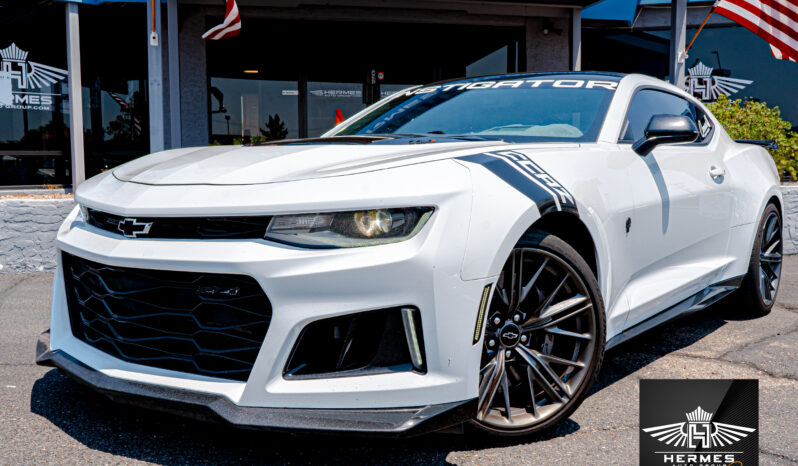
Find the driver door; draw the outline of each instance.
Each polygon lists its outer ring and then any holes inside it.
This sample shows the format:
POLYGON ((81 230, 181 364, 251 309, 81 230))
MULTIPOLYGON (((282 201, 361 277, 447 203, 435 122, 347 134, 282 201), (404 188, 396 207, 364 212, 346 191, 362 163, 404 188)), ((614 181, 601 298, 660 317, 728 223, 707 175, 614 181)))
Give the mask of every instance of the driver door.
POLYGON ((629 313, 625 326, 630 327, 691 296, 715 282, 731 259, 728 252, 733 196, 725 173, 726 168, 717 141, 713 141, 714 132, 711 121, 696 104, 680 96, 653 88, 644 88, 636 92, 631 101, 619 143, 633 158, 631 179, 635 211, 635 224, 631 226, 636 270, 628 288, 629 313), (648 156, 639 156, 631 148, 632 143, 644 136, 643 132, 652 116, 657 114, 686 115, 696 122, 700 135, 694 143, 659 145, 648 156))

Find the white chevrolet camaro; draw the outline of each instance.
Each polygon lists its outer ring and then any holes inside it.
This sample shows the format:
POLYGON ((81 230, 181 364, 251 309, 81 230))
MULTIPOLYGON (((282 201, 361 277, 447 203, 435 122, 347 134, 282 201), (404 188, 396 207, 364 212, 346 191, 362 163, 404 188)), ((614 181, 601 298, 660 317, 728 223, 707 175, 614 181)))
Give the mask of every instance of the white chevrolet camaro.
POLYGON ((112 398, 243 426, 306 431, 325 430, 392 434, 424 432, 467 423, 489 434, 516 435, 539 431, 566 419, 585 398, 597 376, 605 350, 673 318, 698 310, 734 292, 751 315, 765 315, 774 304, 781 268, 781 198, 777 169, 760 141, 734 142, 702 103, 673 86, 646 76, 603 73, 510 74, 458 80, 404 90, 366 109, 317 139, 275 141, 252 146, 183 148, 145 156, 86 181, 76 191, 77 206, 57 233, 58 267, 54 282, 51 327, 37 342, 37 363, 54 366, 112 398))

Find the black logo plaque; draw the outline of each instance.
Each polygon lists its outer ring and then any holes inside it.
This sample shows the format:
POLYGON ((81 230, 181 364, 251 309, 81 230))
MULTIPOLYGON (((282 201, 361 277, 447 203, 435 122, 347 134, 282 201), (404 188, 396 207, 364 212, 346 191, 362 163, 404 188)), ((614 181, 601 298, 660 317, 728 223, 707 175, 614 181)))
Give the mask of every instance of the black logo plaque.
POLYGON ((640 381, 640 428, 639 432, 640 464, 646 466, 758 466, 759 437, 758 408, 758 380, 709 380, 645 379, 640 381))

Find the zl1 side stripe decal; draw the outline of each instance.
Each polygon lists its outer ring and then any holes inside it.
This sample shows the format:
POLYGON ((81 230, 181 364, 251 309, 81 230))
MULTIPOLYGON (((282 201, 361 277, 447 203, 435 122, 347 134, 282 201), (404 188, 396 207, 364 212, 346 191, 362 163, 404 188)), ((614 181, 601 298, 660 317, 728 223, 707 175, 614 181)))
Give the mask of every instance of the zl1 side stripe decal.
POLYGON ((480 164, 495 174, 536 203, 541 215, 554 211, 569 211, 576 212, 577 208, 573 197, 563 186, 525 154, 514 151, 501 151, 460 157, 459 160, 480 164))

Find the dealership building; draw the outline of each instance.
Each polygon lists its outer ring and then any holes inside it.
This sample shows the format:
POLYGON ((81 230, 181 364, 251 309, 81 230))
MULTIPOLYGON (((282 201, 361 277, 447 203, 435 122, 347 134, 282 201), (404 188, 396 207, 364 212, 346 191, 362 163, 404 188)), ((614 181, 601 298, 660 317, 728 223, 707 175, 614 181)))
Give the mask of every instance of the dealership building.
POLYGON ((735 97, 751 97, 779 105, 786 119, 798 122, 798 64, 773 60, 765 41, 715 14, 687 58, 679 59, 677 52, 706 14, 712 3, 681 0, 570 0, 505 1, 439 0, 237 0, 243 24, 239 37, 213 41, 201 39, 204 32, 224 20, 224 0, 183 0, 114 2, 87 0, 69 2, 38 0, 0 5, 0 187, 71 186, 91 176, 149 152, 170 148, 318 136, 334 125, 337 116, 349 117, 370 103, 405 87, 444 79, 520 71, 601 70, 644 73, 685 83, 696 95, 709 100, 732 79, 735 97))

